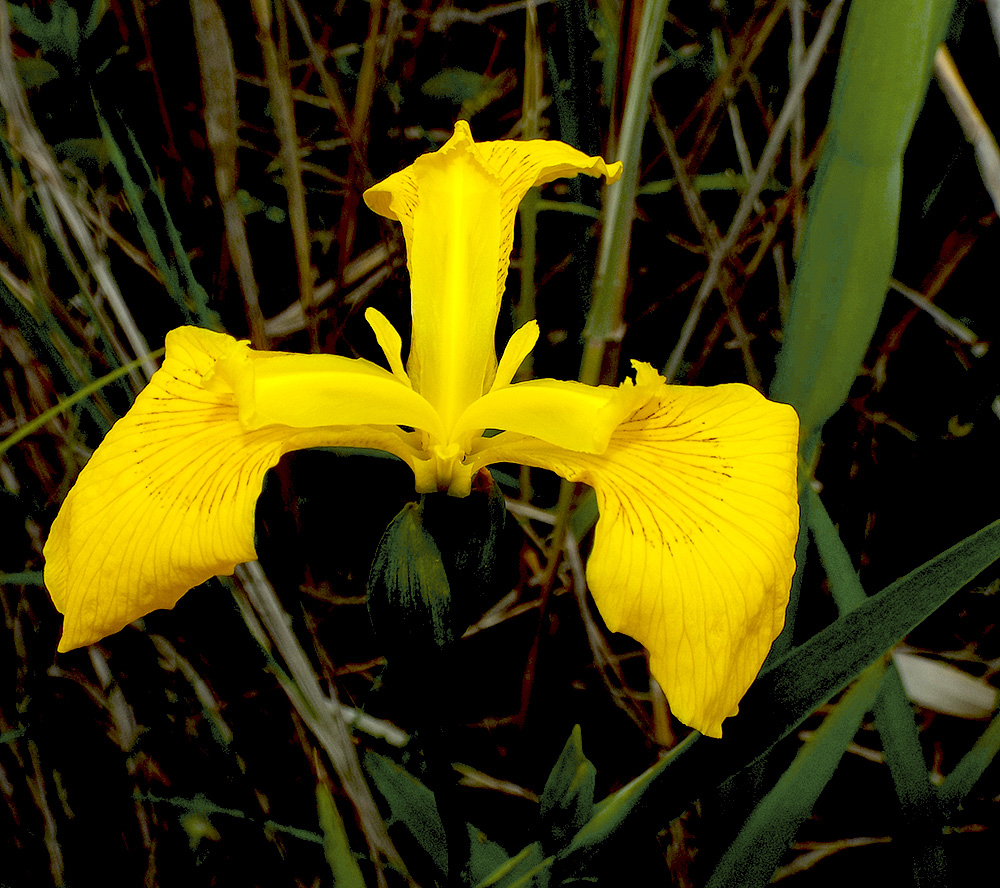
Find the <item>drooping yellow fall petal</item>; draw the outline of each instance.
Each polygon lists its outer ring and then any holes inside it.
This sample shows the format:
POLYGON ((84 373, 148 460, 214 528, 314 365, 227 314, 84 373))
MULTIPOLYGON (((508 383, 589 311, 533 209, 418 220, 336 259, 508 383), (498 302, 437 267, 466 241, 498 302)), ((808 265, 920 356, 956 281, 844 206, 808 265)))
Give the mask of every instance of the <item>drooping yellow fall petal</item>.
POLYGON ((559 177, 585 174, 616 179, 621 173, 621 163, 608 165, 601 157, 590 157, 563 143, 538 140, 526 142, 503 141, 476 143, 465 120, 457 122, 453 136, 439 151, 421 156, 413 164, 365 191, 367 206, 386 217, 400 221, 407 247, 407 263, 411 279, 413 325, 407 369, 416 389, 437 408, 447 430, 476 398, 490 387, 496 366, 494 335, 509 264, 517 206, 529 188, 559 177))
POLYGON ((81 473, 54 522, 45 549, 45 581, 56 607, 66 616, 59 651, 65 651, 97 641, 157 608, 170 608, 189 589, 214 575, 232 573, 236 564, 254 559, 254 509, 266 471, 290 450, 321 445, 375 447, 415 461, 400 432, 367 426, 299 430, 276 424, 249 431, 240 421, 236 395, 219 367, 239 363, 245 346, 222 334, 186 327, 168 333, 165 362, 126 414, 108 434, 81 473))
MULTIPOLYGON (((798 529, 796 480, 798 421, 791 407, 770 402, 749 386, 733 384, 708 388, 668 386, 660 380, 648 401, 618 426, 603 454, 580 453, 526 437, 498 435, 474 458, 475 469, 492 462, 509 461, 545 468, 595 488, 600 514, 586 574, 594 599, 609 628, 639 640, 649 651, 651 669, 678 719, 711 737, 720 737, 723 719, 736 713, 738 702, 754 679, 782 625, 794 564, 794 547, 798 529)), ((636 363, 639 388, 658 375, 650 366, 636 363)))

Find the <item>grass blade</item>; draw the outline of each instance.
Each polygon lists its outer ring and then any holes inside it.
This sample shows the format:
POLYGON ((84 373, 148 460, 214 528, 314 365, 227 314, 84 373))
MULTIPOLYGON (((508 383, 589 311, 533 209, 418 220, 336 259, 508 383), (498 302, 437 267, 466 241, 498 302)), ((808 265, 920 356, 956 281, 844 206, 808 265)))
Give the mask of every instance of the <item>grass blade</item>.
POLYGON ((934 52, 950 16, 952 0, 887 0, 881 3, 851 3, 833 98, 827 141, 812 191, 801 254, 792 287, 791 309, 771 395, 796 407, 802 426, 802 441, 808 440, 843 402, 855 378, 880 315, 895 257, 902 179, 902 157, 929 82, 934 52))
POLYGON ((800 825, 810 814, 820 794, 832 777, 848 745, 856 734, 864 716, 876 698, 886 669, 886 661, 882 659, 869 666, 824 720, 822 725, 802 747, 794 760, 772 789, 756 807, 745 825, 722 858, 707 884, 707 888, 752 888, 768 884, 784 853, 800 825))

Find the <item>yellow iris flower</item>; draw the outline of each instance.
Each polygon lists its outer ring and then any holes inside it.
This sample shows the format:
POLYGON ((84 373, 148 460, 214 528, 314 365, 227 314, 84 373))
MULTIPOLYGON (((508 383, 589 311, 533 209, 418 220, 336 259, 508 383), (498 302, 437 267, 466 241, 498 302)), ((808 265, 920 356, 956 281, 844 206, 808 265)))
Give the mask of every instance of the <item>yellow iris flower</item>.
POLYGON ((376 447, 409 463, 419 491, 467 495, 476 472, 493 463, 513 462, 545 469, 595 488, 600 514, 586 576, 607 627, 640 640, 677 718, 710 736, 721 736, 722 720, 733 714, 783 624, 798 527, 796 489, 797 418, 790 407, 770 402, 749 386, 733 384, 708 388, 669 386, 649 364, 633 362, 635 377, 616 387, 543 379, 511 383, 517 369, 538 338, 534 321, 516 330, 497 362, 494 337, 510 256, 517 205, 530 187, 580 173, 617 180, 622 168, 553 141, 474 142, 468 125, 460 121, 448 143, 365 192, 369 208, 403 225, 412 291, 412 337, 405 368, 399 335, 384 316, 370 307, 365 313, 389 366, 340 356, 256 351, 227 335, 185 326, 167 334, 164 364, 96 451, 61 507, 45 547, 45 581, 56 606, 65 616, 60 652, 94 642, 158 608, 171 608, 187 590, 254 557, 254 507, 266 473, 287 451, 317 446, 376 447))

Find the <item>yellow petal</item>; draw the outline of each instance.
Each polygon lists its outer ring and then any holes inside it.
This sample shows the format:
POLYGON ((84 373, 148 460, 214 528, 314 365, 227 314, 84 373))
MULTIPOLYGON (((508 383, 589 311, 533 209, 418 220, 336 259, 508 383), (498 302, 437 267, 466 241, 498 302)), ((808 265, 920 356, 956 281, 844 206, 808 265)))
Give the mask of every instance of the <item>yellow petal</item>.
POLYGON ((438 437, 444 433, 440 418, 430 403, 397 376, 370 361, 334 355, 255 351, 239 343, 218 366, 208 383, 211 388, 218 380, 236 392, 240 419, 246 429, 253 430, 276 424, 302 429, 339 425, 404 425, 425 430, 438 437))
POLYGON ((509 264, 517 205, 531 186, 578 173, 618 178, 622 164, 607 165, 600 157, 590 157, 563 143, 543 141, 475 143, 467 122, 458 121, 453 137, 437 152, 419 157, 413 164, 364 192, 369 208, 402 224, 411 279, 413 323, 408 371, 416 389, 436 407, 449 431, 463 410, 490 387, 496 366, 495 328, 509 264))
POLYGON ((500 237, 500 181, 482 161, 466 124, 437 152, 420 157, 414 164, 365 192, 372 209, 403 221, 411 283, 413 324, 409 370, 417 390, 435 406, 448 430, 464 408, 482 394, 488 376, 492 376, 496 360, 494 338, 499 302, 496 296, 500 237))
POLYGON ((485 161, 501 181, 502 205, 500 209, 501 237, 498 276, 497 303, 502 299, 513 242, 514 228, 518 205, 531 187, 542 185, 560 178, 573 178, 580 174, 596 177, 604 176, 609 183, 617 181, 622 174, 623 164, 619 162, 609 164, 599 156, 589 156, 561 141, 537 140, 518 141, 503 140, 476 143, 485 161))
POLYGON ((509 384, 525 359, 531 351, 536 343, 540 332, 537 321, 531 320, 520 327, 512 336, 506 346, 499 362, 491 388, 494 390, 509 384))
MULTIPOLYGON (((477 429, 493 428, 527 435, 571 450, 598 454, 605 450, 613 433, 623 420, 648 401, 651 393, 649 382, 637 385, 629 381, 619 387, 587 385, 579 382, 548 379, 537 379, 493 389, 470 406, 456 424, 456 432, 477 429)), ((495 439, 487 439, 476 444, 477 451, 490 445, 495 439)), ((654 378, 660 380, 660 376, 653 371, 654 378)))
POLYGON ((405 371, 401 356, 402 343, 400 335, 387 318, 380 312, 373 308, 368 308, 365 313, 365 317, 376 336, 377 341, 390 366, 393 375, 408 387, 412 388, 412 383, 405 371))
MULTIPOLYGON (((664 690, 677 718, 711 737, 720 737, 723 719, 736 713, 739 701, 757 674, 783 622, 794 565, 793 553, 798 527, 796 476, 798 421, 791 407, 770 402, 749 386, 726 385, 709 388, 667 386, 662 380, 651 398, 615 429, 607 449, 599 455, 579 453, 525 437, 500 435, 474 459, 474 470, 489 462, 510 461, 549 469, 568 479, 587 483, 596 490, 600 514, 586 574, 596 603, 610 630, 630 634, 648 648, 652 673, 664 690)), ((652 368, 635 365, 648 380, 652 368)))
POLYGON ((238 563, 254 559, 254 508, 266 472, 288 450, 322 445, 376 447, 415 462, 400 433, 366 426, 302 431, 278 425, 248 431, 240 421, 236 395, 216 370, 246 348, 228 336, 188 327, 168 333, 165 362, 126 415, 113 427, 81 473, 52 526, 45 548, 45 582, 56 606, 65 616, 60 652, 97 641, 157 608, 170 608, 189 589, 214 575, 231 573, 238 563))

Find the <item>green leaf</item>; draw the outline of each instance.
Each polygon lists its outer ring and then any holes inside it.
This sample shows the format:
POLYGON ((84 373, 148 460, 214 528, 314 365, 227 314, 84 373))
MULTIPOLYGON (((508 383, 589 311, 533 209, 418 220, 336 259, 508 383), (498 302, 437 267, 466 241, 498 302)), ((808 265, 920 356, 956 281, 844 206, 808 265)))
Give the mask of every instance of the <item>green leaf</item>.
POLYGON ((26 90, 33 89, 58 78, 59 74, 58 69, 46 60, 39 57, 32 56, 16 59, 16 66, 19 78, 26 90))
POLYGON ((333 876, 334 885, 338 888, 365 888, 364 880, 356 859, 351 851, 343 821, 335 805, 331 791, 326 782, 320 780, 316 789, 319 820, 323 835, 324 854, 333 876))
POLYGON ((618 829, 643 798, 646 792, 673 761, 679 758, 691 746, 700 735, 692 733, 668 754, 625 786, 601 800, 594 808, 593 815, 586 825, 578 832, 561 856, 569 860, 580 854, 587 855, 592 853, 618 829))
POLYGON ((83 31, 83 35, 85 39, 90 37, 94 32, 100 23, 109 6, 108 0, 93 0, 93 2, 83 31))
POLYGON ((942 840, 943 820, 939 793, 931 780, 925 763, 912 707, 907 699, 897 668, 891 663, 874 708, 876 728, 881 738, 884 757, 894 784, 904 822, 901 839, 911 854, 915 886, 919 888, 948 884, 946 855, 942 840))
POLYGON ((605 222, 600 244, 591 305, 584 330, 585 348, 579 378, 582 383, 595 384, 599 381, 601 364, 606 344, 614 340, 621 325, 625 291, 628 279, 628 264, 639 174, 641 149, 649 115, 653 68, 661 45, 668 4, 667 0, 650 0, 641 6, 641 18, 631 59, 632 71, 627 89, 616 154, 624 165, 624 174, 616 187, 607 190, 603 208, 605 222))
POLYGON ((583 753, 580 726, 575 725, 556 764, 547 779, 540 801, 540 818, 548 837, 542 841, 547 847, 551 841, 552 850, 559 850, 589 821, 593 813, 596 769, 583 753))
POLYGON ((40 21, 28 7, 9 4, 8 8, 11 19, 16 28, 35 42, 45 51, 54 51, 62 54, 75 61, 79 53, 80 37, 78 13, 66 0, 54 0, 49 9, 52 17, 46 22, 40 21))
MULTIPOLYGON (((938 797, 925 765, 912 709, 895 665, 890 665, 875 706, 875 723, 900 805, 905 824, 904 836, 912 857, 915 882, 918 886, 944 884, 947 867, 941 833, 942 820, 938 797)), ((845 613, 863 604, 867 597, 853 566, 852 561, 819 495, 809 487, 808 521, 831 584, 831 592, 840 612, 845 613)))
POLYGON ((754 711, 767 718, 780 736, 785 736, 811 711, 828 699, 930 615, 956 592, 1000 557, 1000 520, 965 539, 862 603, 787 655, 759 678, 741 704, 741 711, 754 711))
POLYGON ((941 803, 948 810, 955 810, 970 792, 1000 751, 1000 712, 998 712, 972 748, 946 778, 941 788, 941 803))
POLYGON ((799 413, 804 441, 808 441, 843 402, 855 378, 879 318, 895 256, 900 203, 903 153, 927 88, 934 53, 950 16, 952 0, 884 0, 878 3, 852 3, 841 51, 826 143, 810 198, 802 248, 793 283, 791 309, 771 393, 774 398, 792 404, 799 413))
POLYGON ((23 34, 36 42, 44 49, 48 39, 48 23, 41 22, 27 6, 22 6, 10 3, 8 7, 9 16, 14 27, 23 34))
POLYGON ((544 858, 540 843, 536 842, 524 848, 517 856, 508 860, 487 876, 475 884, 475 888, 545 888, 548 884, 554 857, 544 858))
POLYGON ((820 727, 802 747, 789 767, 755 809, 718 864, 706 888, 754 888, 767 885, 800 825, 810 814, 820 794, 832 777, 843 755, 876 697, 886 668, 886 662, 884 658, 871 665, 836 705, 820 727))
POLYGON ((447 68, 423 83, 421 90, 424 95, 434 98, 449 98, 457 104, 478 97, 490 80, 480 73, 458 68, 447 68))
POLYGON ((488 879, 499 869, 508 863, 510 859, 506 851, 498 844, 488 839, 486 835, 471 824, 467 824, 469 836, 470 858, 467 865, 468 881, 472 884, 476 884, 488 879))
POLYGON ((162 279, 171 299, 184 314, 187 323, 218 330, 222 327, 218 314, 208 306, 208 295, 195 277, 188 258, 158 182, 131 130, 119 117, 114 122, 124 130, 135 159, 139 161, 147 177, 149 194, 155 197, 160 214, 159 221, 171 247, 172 256, 168 257, 161 243, 161 236, 146 210, 143 191, 130 172, 129 163, 112 131, 111 122, 104 114, 96 96, 91 95, 103 140, 111 162, 122 181, 123 189, 141 238, 162 279))
POLYGON ((376 788, 389 806, 391 815, 387 822, 390 826, 396 823, 400 824, 429 856, 441 874, 447 872, 448 863, 446 835, 433 792, 404 769, 387 757, 369 751, 364 754, 363 763, 376 788))
POLYGON ((831 593, 839 613, 843 614, 864 603, 868 599, 854 568, 853 563, 820 497, 810 486, 804 492, 809 501, 808 506, 808 526, 816 542, 821 561, 831 584, 831 593))
MULTIPOLYGON (((722 740, 707 740, 695 733, 630 784, 595 807, 595 817, 573 842, 583 842, 607 807, 623 803, 614 797, 626 792, 641 795, 652 786, 655 790, 653 802, 663 823, 677 817, 704 792, 741 770, 797 727, 811 712, 827 701, 976 576, 1000 558, 1000 521, 996 521, 937 556, 841 617, 763 672, 741 701, 739 715, 726 721, 722 740), (657 779, 669 773, 669 780, 657 779)), ((640 800, 633 798, 629 810, 640 800)))

